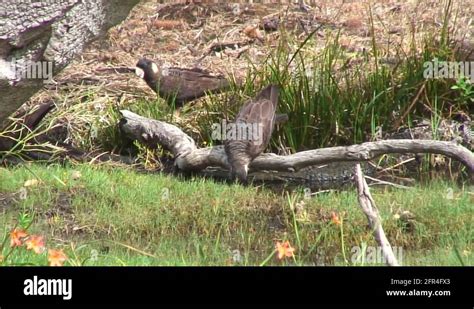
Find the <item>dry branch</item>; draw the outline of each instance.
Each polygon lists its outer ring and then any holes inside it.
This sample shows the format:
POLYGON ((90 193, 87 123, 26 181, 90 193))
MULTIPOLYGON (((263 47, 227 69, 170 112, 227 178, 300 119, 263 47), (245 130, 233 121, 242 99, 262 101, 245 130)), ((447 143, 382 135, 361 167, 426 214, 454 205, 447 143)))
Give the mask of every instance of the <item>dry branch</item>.
POLYGON ((374 235, 377 242, 381 248, 384 258, 384 259, 389 266, 400 266, 394 254, 391 246, 388 240, 382 227, 381 220, 378 210, 372 197, 369 190, 367 183, 364 178, 361 169, 360 164, 356 164, 355 171, 355 179, 357 187, 359 203, 368 220, 370 228, 373 229, 374 235))
MULTIPOLYGON (((356 145, 326 148, 304 151, 285 156, 281 156, 269 153, 260 155, 250 165, 251 172, 262 170, 267 170, 287 172, 292 172, 305 167, 332 162, 349 161, 366 161, 385 154, 396 153, 428 153, 439 154, 451 157, 461 162, 467 167, 471 174, 474 174, 474 154, 464 147, 453 142, 426 140, 415 140, 399 139, 397 140, 387 140, 375 142, 368 142, 356 145)), ((223 146, 217 146, 198 149, 193 139, 176 126, 160 121, 143 117, 126 110, 121 110, 122 118, 120 122, 120 128, 131 140, 138 140, 151 147, 161 145, 174 155, 176 167, 184 171, 201 170, 209 166, 216 166, 228 168, 227 158, 223 146)))

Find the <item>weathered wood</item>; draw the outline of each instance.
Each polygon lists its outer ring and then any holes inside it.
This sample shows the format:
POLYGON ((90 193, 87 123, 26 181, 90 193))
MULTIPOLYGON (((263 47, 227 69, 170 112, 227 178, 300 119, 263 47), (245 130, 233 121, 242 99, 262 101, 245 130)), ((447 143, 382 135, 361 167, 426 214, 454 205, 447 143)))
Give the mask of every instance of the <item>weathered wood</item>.
POLYGON ((380 247, 387 265, 392 266, 399 266, 399 263, 396 258, 394 254, 391 246, 386 236, 382 226, 380 217, 379 212, 371 195, 367 184, 361 170, 360 164, 356 164, 355 171, 355 180, 357 187, 359 204, 362 210, 365 214, 368 220, 369 226, 373 230, 374 236, 376 240, 380 247))
POLYGON ((458 160, 468 167, 471 173, 474 173, 474 154, 466 148, 452 142, 428 140, 421 140, 400 139, 396 140, 386 140, 374 142, 368 142, 355 145, 334 147, 305 151, 286 156, 280 156, 269 154, 261 156, 253 161, 251 168, 261 169, 278 170, 300 169, 307 166, 331 162, 346 161, 366 161, 383 155, 396 153, 400 154, 407 153, 428 153, 439 154, 451 157, 458 160))
MULTIPOLYGON (((471 174, 474 174, 474 154, 466 148, 453 142, 422 140, 396 139, 398 140, 386 140, 374 142, 370 142, 349 146, 341 146, 304 151, 285 156, 268 153, 260 155, 250 165, 250 172, 268 170, 286 172, 292 172, 310 166, 332 162, 351 161, 357 162, 371 160, 384 154, 397 153, 428 153, 439 154, 451 157, 461 162, 467 167, 471 174)), ((179 128, 168 123, 143 117, 129 111, 122 110, 121 113, 123 117, 120 122, 121 129, 129 138, 143 142, 150 146, 161 145, 170 150, 175 157, 175 166, 184 171, 201 170, 209 166, 229 167, 223 145, 205 148, 198 148, 193 140, 179 128)))
POLYGON ((40 61, 47 65, 48 71, 43 73, 55 75, 83 50, 88 43, 106 33, 109 28, 124 20, 138 0, 52 0, 48 1, 0 1, 0 124, 31 96, 44 86, 45 79, 32 77, 18 76, 23 65, 27 63, 36 63, 40 61), (53 72, 49 72, 51 68, 51 63, 53 72))
POLYGON ((146 118, 129 111, 123 110, 120 112, 124 116, 120 121, 119 125, 122 131, 128 136, 135 140, 139 140, 147 145, 152 146, 161 145, 172 152, 175 157, 180 157, 180 156, 195 152, 197 148, 193 139, 186 134, 180 129, 173 125, 160 121, 146 118))

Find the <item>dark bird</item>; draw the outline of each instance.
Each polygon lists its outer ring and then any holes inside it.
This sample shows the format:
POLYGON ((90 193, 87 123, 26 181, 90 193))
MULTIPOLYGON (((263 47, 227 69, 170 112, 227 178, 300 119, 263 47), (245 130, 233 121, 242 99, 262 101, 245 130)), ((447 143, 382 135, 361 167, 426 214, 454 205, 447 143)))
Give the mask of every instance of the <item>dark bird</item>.
POLYGON ((222 76, 214 76, 203 70, 197 68, 191 69, 187 69, 172 67, 165 69, 160 68, 156 63, 146 58, 142 58, 138 62, 136 66, 143 70, 144 74, 143 78, 151 89, 152 89, 161 97, 169 101, 175 98, 175 102, 177 106, 181 106, 185 103, 206 95, 207 92, 220 92, 228 88, 230 84, 228 80, 222 76))
POLYGON ((259 134, 250 134, 247 139, 239 138, 226 138, 225 143, 225 150, 230 168, 231 178, 235 180, 236 176, 243 184, 247 182, 248 167, 251 162, 265 150, 270 140, 274 127, 276 116, 275 112, 278 105, 279 87, 275 85, 269 85, 260 92, 257 96, 246 103, 241 109, 236 117, 235 122, 236 125, 245 124, 247 128, 259 128, 259 134))

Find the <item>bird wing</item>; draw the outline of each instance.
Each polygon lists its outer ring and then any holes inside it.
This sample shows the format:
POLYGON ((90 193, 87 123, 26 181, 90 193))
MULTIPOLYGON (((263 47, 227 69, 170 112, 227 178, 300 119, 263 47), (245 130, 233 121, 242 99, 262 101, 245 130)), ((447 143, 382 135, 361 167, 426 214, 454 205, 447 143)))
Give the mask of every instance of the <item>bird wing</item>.
POLYGON ((258 127, 258 140, 251 139, 248 143, 248 153, 253 157, 257 157, 260 153, 264 151, 270 140, 274 126, 275 114, 278 101, 278 87, 274 85, 270 85, 260 92, 256 97, 256 98, 246 103, 240 111, 236 118, 236 123, 241 122, 254 125, 253 128, 258 127))
POLYGON ((221 76, 214 76, 203 70, 199 69, 191 69, 193 70, 176 68, 170 68, 167 76, 161 79, 160 89, 164 91, 172 93, 172 92, 177 93, 177 99, 180 100, 193 99, 204 95, 208 91, 214 91, 223 89, 229 86, 229 83, 227 79, 221 76))
POLYGON ((183 85, 197 83, 201 84, 205 87, 210 85, 211 86, 217 86, 223 84, 229 85, 227 79, 222 75, 213 75, 208 71, 198 68, 189 69, 172 67, 168 69, 168 75, 170 78, 175 77, 181 81, 183 85))

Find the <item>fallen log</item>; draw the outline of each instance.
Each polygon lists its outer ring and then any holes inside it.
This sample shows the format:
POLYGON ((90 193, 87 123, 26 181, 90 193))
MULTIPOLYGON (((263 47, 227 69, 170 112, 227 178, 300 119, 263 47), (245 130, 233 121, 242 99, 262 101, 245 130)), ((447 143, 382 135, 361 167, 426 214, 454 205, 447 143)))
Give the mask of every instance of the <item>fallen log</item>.
MULTIPOLYGON (((444 155, 455 159, 464 164, 472 175, 474 175, 474 154, 466 148, 453 142, 426 140, 396 139, 371 142, 348 146, 341 146, 304 151, 285 156, 268 153, 260 155, 249 166, 250 172, 265 171, 275 171, 285 173, 294 172, 306 167, 333 162, 351 161, 358 162, 370 160, 385 154, 416 153, 428 153, 444 155)), ((199 171, 211 166, 229 168, 223 145, 204 148, 198 148, 194 140, 179 128, 169 123, 143 117, 126 110, 121 110, 122 117, 119 124, 120 129, 128 138, 139 141, 150 147, 162 146, 173 154, 175 167, 182 171, 199 171)))

